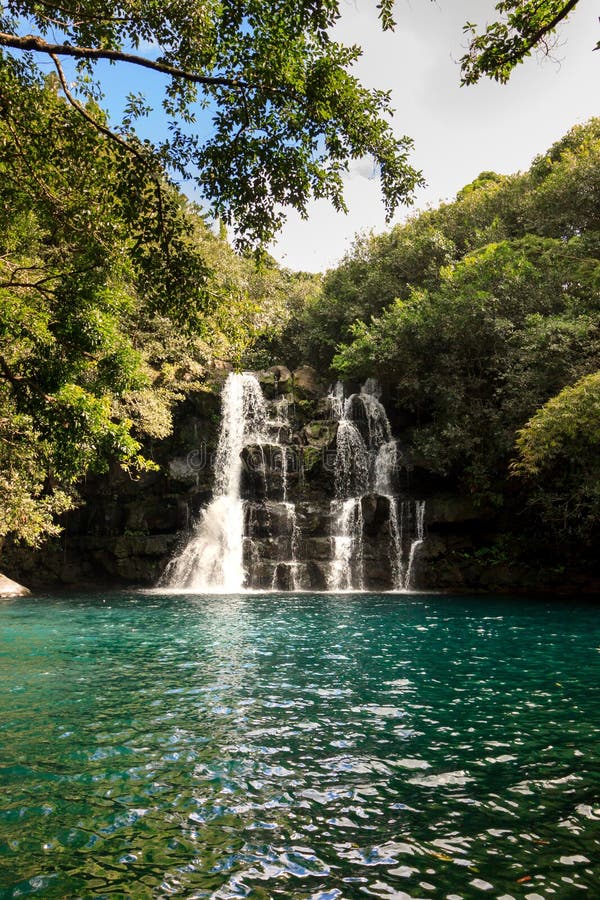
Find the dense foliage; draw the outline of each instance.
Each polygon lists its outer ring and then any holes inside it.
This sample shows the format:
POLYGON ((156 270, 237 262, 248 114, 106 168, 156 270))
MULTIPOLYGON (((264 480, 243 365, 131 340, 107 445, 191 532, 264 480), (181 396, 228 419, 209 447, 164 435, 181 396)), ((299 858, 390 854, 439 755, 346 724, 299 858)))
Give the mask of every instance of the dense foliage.
POLYGON ((516 473, 531 480, 532 503, 539 509, 544 519, 559 529, 587 542, 591 534, 597 536, 600 519, 600 390, 600 371, 580 379, 575 385, 567 387, 541 407, 518 434, 517 442, 519 457, 513 467, 516 473))
MULTIPOLYGON (((80 98, 100 100, 103 89, 97 63, 108 60, 123 67, 150 71, 163 83, 162 110, 168 120, 169 134, 154 144, 136 138, 138 121, 153 111, 143 94, 130 94, 121 123, 99 125, 129 150, 139 165, 146 159, 158 160, 183 176, 195 178, 203 196, 222 219, 236 228, 240 242, 267 243, 286 216, 283 207, 291 205, 304 213, 311 197, 327 197, 338 208, 344 208, 343 175, 351 160, 370 155, 378 167, 384 201, 390 215, 399 203, 409 202, 421 175, 409 164, 410 137, 397 137, 390 123, 390 92, 366 89, 351 72, 361 53, 360 47, 342 45, 334 39, 332 29, 344 9, 340 0, 210 0, 182 3, 178 0, 141 4, 135 0, 63 0, 59 3, 34 0, 9 0, 0 11, 0 70, 13 55, 28 55, 31 77, 35 79, 37 61, 50 62, 56 69, 66 98, 81 111, 80 98), (76 63, 75 82, 70 86, 63 67, 65 59, 76 63)), ((579 0, 500 0, 495 6, 496 19, 482 29, 469 21, 463 26, 470 43, 462 61, 462 83, 471 83, 486 75, 506 82, 515 66, 536 49, 549 53, 559 24, 576 8, 579 0)), ((380 0, 375 5, 384 30, 394 29, 393 0, 380 0)))
POLYGON ((319 360, 349 380, 377 375, 392 395, 414 458, 434 474, 448 478, 482 503, 513 507, 528 500, 550 528, 591 536, 598 513, 597 498, 597 435, 590 423, 594 407, 577 419, 578 402, 589 398, 589 391, 561 392, 600 369, 600 120, 574 129, 534 162, 529 172, 506 178, 487 171, 460 192, 455 201, 423 213, 383 235, 362 236, 340 266, 326 275, 322 297, 311 298, 290 322, 287 331, 289 353, 319 360), (533 436, 539 436, 542 420, 546 429, 567 427, 557 411, 570 409, 569 432, 561 432, 559 453, 534 469, 533 436), (557 473, 571 451, 579 460, 560 481, 557 473), (523 459, 509 476, 510 461, 519 457, 514 443, 521 428, 518 449, 523 459))
MULTIPOLYGON (((330 366, 349 376, 378 373, 393 387, 411 432, 413 449, 433 471, 451 476, 468 489, 502 502, 504 478, 518 428, 522 463, 514 469, 528 483, 540 478, 525 436, 541 408, 550 423, 557 412, 548 399, 577 408, 577 400, 561 391, 598 368, 599 122, 575 130, 520 176, 509 178, 485 172, 452 203, 422 214, 386 235, 362 237, 340 267, 325 278, 281 271, 265 255, 260 269, 213 231, 169 179, 192 177, 222 224, 236 227, 241 250, 266 243, 283 220, 286 204, 305 212, 310 197, 326 197, 343 209, 342 178, 351 160, 370 154, 378 166, 387 211, 408 201, 422 176, 409 165, 410 138, 396 136, 389 123, 389 93, 365 89, 350 72, 361 51, 332 40, 331 29, 341 14, 340 0, 250 0, 162 3, 11 0, 0 9, 0 543, 6 533, 33 543, 56 530, 56 515, 73 504, 80 478, 117 460, 134 474, 150 465, 141 444, 170 432, 170 406, 216 364, 261 365, 278 357, 330 366), (102 88, 95 65, 102 59, 151 70, 164 80, 163 106, 169 136, 154 144, 137 137, 137 123, 150 112, 144 97, 130 95, 121 123, 111 123, 101 109, 102 88), (53 64, 56 75, 43 77, 39 61, 53 64), (65 59, 77 63, 66 75, 65 59)), ((499 19, 479 35, 470 24, 471 46, 463 61, 463 81, 472 82, 484 73, 505 81, 516 64, 547 39, 577 2, 506 2, 496 4, 499 19)), ((393 28, 391 0, 376 4, 383 28, 393 28)), ((577 506, 595 515, 588 497, 577 506)))
MULTIPOLYGON (((58 95, 56 81, 24 78, 22 66, 14 62, 0 70, 0 94, 12 100, 0 110, 0 537, 8 533, 34 543, 56 529, 55 514, 72 505, 78 481, 85 472, 103 470, 113 459, 135 471, 149 466, 140 450, 143 437, 163 438, 171 428, 170 405, 220 357, 235 362, 263 329, 269 329, 285 296, 293 294, 298 279, 265 262, 262 268, 233 252, 225 240, 214 235, 199 216, 155 166, 136 167, 130 153, 96 129, 58 95)), ((100 121, 100 109, 88 107, 100 121)))

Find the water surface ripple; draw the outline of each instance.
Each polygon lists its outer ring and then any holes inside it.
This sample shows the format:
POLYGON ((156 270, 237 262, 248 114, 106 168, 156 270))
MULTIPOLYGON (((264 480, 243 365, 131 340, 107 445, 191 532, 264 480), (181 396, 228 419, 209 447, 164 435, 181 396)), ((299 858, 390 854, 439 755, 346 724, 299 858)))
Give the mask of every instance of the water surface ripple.
POLYGON ((594 606, 565 601, 384 595, 266 595, 186 597, 126 594, 20 601, 0 607, 0 789, 0 898, 154 897, 343 899, 348 898, 564 898, 600 895, 599 848, 600 615, 594 606))

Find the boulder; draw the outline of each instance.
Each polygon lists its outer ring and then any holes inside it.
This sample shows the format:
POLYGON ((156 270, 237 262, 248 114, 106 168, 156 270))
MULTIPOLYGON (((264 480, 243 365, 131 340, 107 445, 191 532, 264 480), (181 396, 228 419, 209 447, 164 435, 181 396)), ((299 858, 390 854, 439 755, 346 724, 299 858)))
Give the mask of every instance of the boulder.
POLYGON ((322 448, 333 444, 337 433, 338 423, 331 420, 314 420, 307 423, 302 430, 301 435, 302 440, 308 445, 322 448))
POLYGON ((302 400, 315 400, 325 396, 327 392, 328 388, 327 384, 321 379, 315 369, 310 366, 301 366, 293 372, 293 387, 295 398, 302 400))
POLYGON ((266 400, 272 400, 283 395, 291 394, 292 390, 292 375, 289 369, 282 365, 275 365, 265 371, 257 373, 256 376, 266 400))
POLYGON ((20 597, 29 596, 31 593, 29 589, 8 578, 0 573, 0 598, 20 597))
POLYGON ((273 374, 275 379, 276 391, 278 395, 291 394, 293 383, 292 374, 286 366, 280 365, 276 365, 269 368, 267 372, 273 374))

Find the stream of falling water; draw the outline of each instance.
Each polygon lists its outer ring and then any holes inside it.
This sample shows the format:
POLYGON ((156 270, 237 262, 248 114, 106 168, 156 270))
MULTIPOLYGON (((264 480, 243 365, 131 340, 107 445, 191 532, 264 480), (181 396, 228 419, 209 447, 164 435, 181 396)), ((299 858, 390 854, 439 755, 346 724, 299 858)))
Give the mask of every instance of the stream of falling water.
POLYGON ((253 375, 245 374, 229 374, 223 390, 221 427, 216 454, 214 498, 202 513, 191 537, 179 555, 169 563, 160 581, 161 586, 205 592, 236 593, 244 588, 245 574, 243 563, 244 510, 240 492, 243 447, 249 443, 261 443, 267 419, 265 402, 259 383, 253 375))
POLYGON ((411 589, 415 557, 424 539, 425 501, 411 501, 399 499, 395 490, 395 481, 398 459, 398 450, 385 409, 379 399, 380 393, 378 383, 373 379, 368 379, 359 392, 344 400, 343 386, 338 382, 329 394, 330 411, 333 418, 338 420, 335 467, 335 499, 331 504, 333 553, 329 572, 328 585, 329 590, 362 590, 364 586, 364 559, 362 498, 370 492, 385 497, 389 503, 388 526, 390 541, 390 562, 393 590, 407 590, 411 589), (407 548, 406 541, 410 534, 412 540, 407 548))
MULTIPOLYGON (((223 388, 221 425, 216 453, 213 498, 201 514, 184 548, 167 566, 158 586, 208 593, 236 593, 244 590, 249 576, 244 567, 244 544, 247 562, 253 572, 261 563, 253 538, 255 523, 250 505, 246 518, 241 492, 243 449, 252 448, 254 469, 262 476, 267 520, 278 503, 283 510, 285 526, 281 531, 281 545, 271 578, 271 588, 299 589, 302 583, 301 570, 307 563, 299 561, 301 542, 296 506, 288 497, 289 425, 286 400, 273 403, 276 418, 270 418, 260 385, 254 374, 230 374, 223 388), (281 470, 280 500, 268 497, 267 447, 270 473, 276 458, 281 470)), ((334 481, 335 497, 330 506, 332 551, 327 576, 327 589, 333 591, 365 590, 365 580, 363 499, 369 494, 388 499, 388 525, 392 589, 410 590, 415 557, 423 540, 424 502, 399 499, 396 490, 397 448, 384 407, 380 403, 376 381, 369 380, 358 393, 344 399, 343 386, 338 383, 329 396, 331 416, 338 421, 334 481)))

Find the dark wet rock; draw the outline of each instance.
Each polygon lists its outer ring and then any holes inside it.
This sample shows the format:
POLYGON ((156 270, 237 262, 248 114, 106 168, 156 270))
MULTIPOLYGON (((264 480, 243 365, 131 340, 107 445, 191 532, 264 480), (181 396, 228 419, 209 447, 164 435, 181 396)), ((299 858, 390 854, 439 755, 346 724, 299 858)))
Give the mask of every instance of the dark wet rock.
POLYGON ((306 590, 311 589, 312 585, 310 575, 306 565, 301 563, 293 563, 284 561, 278 563, 274 570, 271 585, 274 589, 286 591, 301 590, 306 590))
POLYGON ((330 420, 319 420, 312 421, 305 425, 301 432, 301 438, 304 443, 310 446, 314 446, 319 448, 333 446, 337 432, 338 426, 337 422, 330 420))
POLYGON ((300 549, 301 558, 305 560, 314 560, 322 562, 326 562, 331 561, 333 541, 332 537, 309 537, 302 540, 300 549))
POLYGON ((289 538, 293 525, 290 507, 282 502, 265 501, 260 503, 248 502, 245 506, 245 532, 249 537, 257 539, 283 535, 289 538))
POLYGON ((452 524, 477 521, 490 517, 491 511, 480 506, 469 496, 445 493, 440 493, 432 496, 428 499, 426 507, 426 521, 427 525, 442 524, 452 524))
POLYGON ((241 494, 244 499, 283 499, 285 491, 284 487, 289 479, 293 480, 298 475, 289 464, 291 454, 288 446, 276 444, 248 444, 241 453, 242 463, 241 494))
POLYGON ((361 504, 364 526, 367 534, 377 534, 388 527, 390 512, 390 499, 386 496, 375 494, 367 494, 362 497, 361 504))
POLYGON ((298 527, 303 535, 328 536, 331 534, 332 522, 332 514, 329 501, 322 503, 298 503, 296 507, 296 514, 298 527))
POLYGON ((329 564, 309 559, 306 565, 311 589, 319 591, 326 590, 328 585, 329 564))

